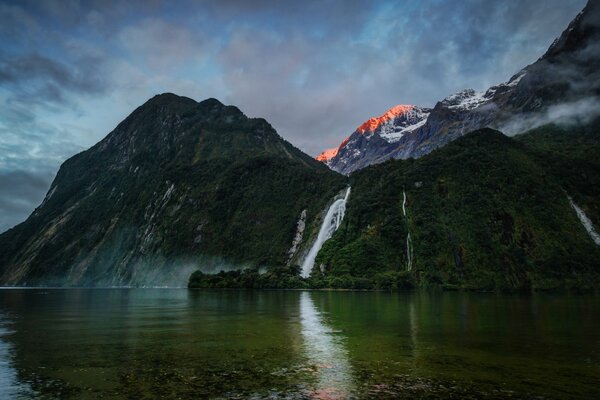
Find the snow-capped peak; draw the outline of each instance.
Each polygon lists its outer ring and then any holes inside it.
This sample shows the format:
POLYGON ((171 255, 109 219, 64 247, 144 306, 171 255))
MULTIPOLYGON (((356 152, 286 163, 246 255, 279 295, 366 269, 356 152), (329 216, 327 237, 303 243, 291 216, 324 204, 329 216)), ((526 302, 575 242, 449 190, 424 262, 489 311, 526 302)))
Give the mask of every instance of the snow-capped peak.
MULTIPOLYGON (((381 115, 377 117, 373 117, 366 121, 357 128, 351 137, 347 137, 337 148, 331 148, 324 151, 316 157, 317 160, 328 164, 350 142, 353 147, 358 137, 365 137, 368 141, 374 135, 379 137, 390 143, 396 142, 402 138, 402 136, 419 128, 425 124, 431 110, 411 105, 398 105, 391 108, 381 115)), ((359 149, 354 149, 354 155, 359 149)))
POLYGON ((443 104, 450 109, 457 110, 472 110, 486 104, 490 103, 498 90, 506 91, 516 87, 521 80, 526 74, 527 70, 522 70, 516 74, 508 81, 491 87, 486 91, 478 92, 472 89, 465 89, 447 97, 441 102, 443 104))
POLYGON ((447 97, 441 102, 450 109, 461 110, 471 110, 480 106, 488 102, 490 100, 485 96, 486 92, 477 92, 472 89, 466 89, 461 91, 447 97))
POLYGON ((394 119, 380 126, 379 133, 382 138, 391 143, 398 141, 406 134, 419 128, 425 124, 429 115, 430 110, 411 105, 411 108, 399 115, 394 119))
POLYGON ((363 135, 378 133, 380 137, 389 142, 394 142, 399 140, 403 135, 416 129, 423 125, 426 121, 430 110, 421 108, 413 105, 398 105, 393 107, 380 116, 371 118, 363 123, 357 128, 356 132, 363 135))
POLYGON ((373 117, 366 121, 358 127, 356 131, 362 134, 369 132, 373 132, 382 125, 394 120, 399 116, 407 113, 416 107, 415 106, 409 105, 396 105, 378 117, 373 117))

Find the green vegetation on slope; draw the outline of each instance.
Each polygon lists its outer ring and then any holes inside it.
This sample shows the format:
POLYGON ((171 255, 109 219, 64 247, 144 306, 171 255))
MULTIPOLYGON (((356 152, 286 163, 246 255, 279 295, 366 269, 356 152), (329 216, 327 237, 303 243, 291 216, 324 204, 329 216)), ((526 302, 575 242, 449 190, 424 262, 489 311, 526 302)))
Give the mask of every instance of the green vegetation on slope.
POLYGON ((588 236, 568 202, 567 193, 599 225, 598 121, 577 129, 541 128, 514 139, 488 129, 476 131, 418 160, 392 161, 359 171, 350 177, 352 190, 343 224, 318 254, 313 274, 308 280, 298 277, 298 266, 284 267, 301 212, 308 211, 302 251, 311 243, 328 202, 349 182, 282 140, 265 120, 246 118, 237 108, 225 106, 212 98, 200 103, 172 95, 161 95, 136 110, 100 143, 64 162, 43 204, 23 223, 0 236, 0 278, 3 284, 113 285, 179 284, 195 269, 213 270, 246 267, 245 271, 224 272, 215 276, 196 272, 190 281, 191 287, 316 288, 392 289, 413 286, 439 285, 450 288, 513 290, 566 288, 589 289, 598 288, 600 249, 588 236), (268 267, 266 274, 258 274, 259 267, 268 267), (402 209, 406 192, 406 217, 402 209))
POLYGON ((219 277, 197 274, 190 282, 192 287, 290 287, 382 289, 435 285, 451 288, 494 290, 566 289, 593 290, 600 285, 600 251, 587 234, 569 203, 567 193, 583 208, 598 226, 600 141, 597 121, 584 127, 572 128, 543 127, 513 139, 489 129, 474 132, 418 160, 393 161, 361 170, 351 176, 352 191, 343 224, 330 240, 325 243, 315 265, 324 265, 324 274, 317 267, 309 279, 301 280, 291 272, 249 277, 250 271, 223 274, 219 277), (412 269, 408 270, 407 233, 411 235, 412 269), (402 208, 405 191, 407 199, 405 218, 402 208))
POLYGON ((597 287, 600 280, 600 248, 592 242, 577 218, 558 179, 531 155, 532 150, 496 131, 485 129, 470 134, 418 160, 394 161, 362 170, 352 175, 352 192, 344 224, 325 245, 316 260, 325 265, 325 275, 371 278, 379 273, 408 270, 406 234, 411 233, 413 266, 410 273, 416 283, 421 285, 438 284, 453 287, 502 290, 568 288, 590 289, 597 287), (402 213, 403 189, 407 196, 407 218, 402 213))
POLYGON ((184 283, 191 272, 188 268, 252 267, 281 265, 286 262, 300 214, 307 209, 307 236, 314 230, 320 212, 334 195, 345 186, 347 180, 283 140, 264 119, 248 119, 235 107, 225 106, 212 98, 200 103, 167 93, 154 98, 136 110, 100 143, 68 160, 62 165, 45 202, 23 223, 0 236, 0 282, 5 284, 78 285, 159 285, 184 283), (186 277, 179 276, 188 269, 186 277))
POLYGON ((552 125, 541 127, 515 137, 517 141, 525 145, 528 152, 542 168, 554 177, 565 191, 586 214, 593 222, 596 227, 600 227, 600 117, 588 124, 572 127, 564 127, 552 125))

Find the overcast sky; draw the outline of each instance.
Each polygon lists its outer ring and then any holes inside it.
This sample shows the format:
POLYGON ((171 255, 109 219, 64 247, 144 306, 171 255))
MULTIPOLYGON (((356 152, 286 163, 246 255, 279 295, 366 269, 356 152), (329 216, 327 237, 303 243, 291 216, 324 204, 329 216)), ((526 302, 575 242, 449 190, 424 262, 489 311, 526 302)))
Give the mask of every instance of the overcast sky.
POLYGON ((325 148, 335 146, 366 119, 400 103, 428 106, 454 92, 469 87, 479 90, 506 80, 521 68, 537 59, 583 7, 586 0, 454 0, 396 1, 309 0, 282 2, 261 0, 169 1, 88 1, 0 0, 0 232, 23 220, 40 203, 62 161, 99 141, 135 108, 157 93, 172 92, 199 100, 212 97, 237 106, 250 117, 266 117, 283 137, 313 156, 325 148))

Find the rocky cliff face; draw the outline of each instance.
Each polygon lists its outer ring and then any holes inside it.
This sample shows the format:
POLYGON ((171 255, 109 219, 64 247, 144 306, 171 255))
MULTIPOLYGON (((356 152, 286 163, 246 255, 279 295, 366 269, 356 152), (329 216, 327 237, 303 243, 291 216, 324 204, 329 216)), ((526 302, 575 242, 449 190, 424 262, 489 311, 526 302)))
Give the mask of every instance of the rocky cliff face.
POLYGON ((137 109, 103 140, 88 150, 74 156, 62 165, 44 201, 25 222, 0 235, 0 284, 15 285, 185 285, 192 270, 224 269, 243 266, 266 266, 283 264, 292 256, 288 252, 293 241, 297 250, 302 244, 294 242, 298 214, 306 214, 306 231, 313 229, 312 223, 327 201, 344 186, 343 179, 281 138, 264 119, 249 119, 236 107, 226 106, 214 99, 199 102, 171 94, 163 94, 153 98, 137 109))
POLYGON ((337 151, 325 159, 320 158, 336 171, 347 174, 366 166, 379 163, 392 158, 403 159, 420 157, 474 130, 490 126, 512 135, 555 121, 588 121, 596 115, 600 107, 600 4, 591 0, 582 11, 540 59, 517 73, 507 81, 481 92, 468 89, 450 96, 439 102, 430 110, 423 109, 423 118, 415 128, 392 140, 384 135, 374 135, 370 137, 363 137, 356 132, 351 135, 349 141, 344 141, 337 151))

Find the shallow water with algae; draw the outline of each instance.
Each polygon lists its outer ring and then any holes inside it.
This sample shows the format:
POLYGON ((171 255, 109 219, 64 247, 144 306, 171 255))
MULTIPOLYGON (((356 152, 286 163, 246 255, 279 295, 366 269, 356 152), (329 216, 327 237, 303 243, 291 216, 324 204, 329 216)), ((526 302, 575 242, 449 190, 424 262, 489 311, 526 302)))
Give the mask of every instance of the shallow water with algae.
POLYGON ((361 292, 225 291, 175 289, 0 289, 0 398, 122 399, 269 398, 301 399, 372 398, 518 398, 600 398, 600 297, 588 295, 548 294, 518 295, 420 291, 396 293, 361 292))

